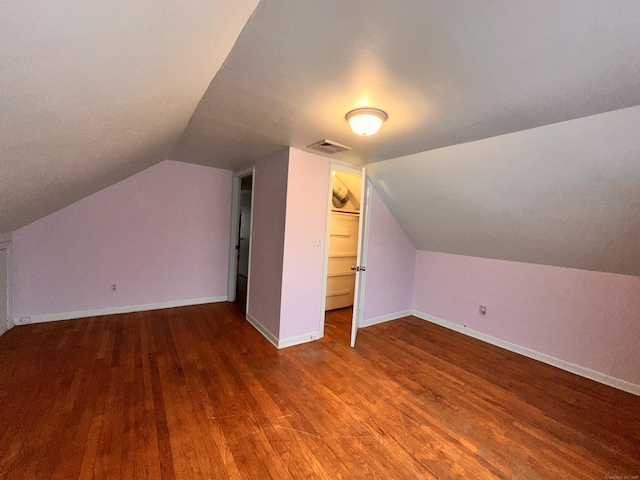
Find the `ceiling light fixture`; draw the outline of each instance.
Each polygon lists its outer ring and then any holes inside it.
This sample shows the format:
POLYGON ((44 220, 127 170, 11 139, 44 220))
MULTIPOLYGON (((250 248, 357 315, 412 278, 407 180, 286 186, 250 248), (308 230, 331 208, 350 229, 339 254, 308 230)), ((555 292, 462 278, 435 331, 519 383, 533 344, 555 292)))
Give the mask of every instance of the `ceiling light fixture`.
POLYGON ((363 136, 369 136, 374 134, 379 130, 381 126, 388 117, 387 113, 382 110, 374 108, 358 108, 347 113, 346 118, 350 125, 354 133, 363 136))

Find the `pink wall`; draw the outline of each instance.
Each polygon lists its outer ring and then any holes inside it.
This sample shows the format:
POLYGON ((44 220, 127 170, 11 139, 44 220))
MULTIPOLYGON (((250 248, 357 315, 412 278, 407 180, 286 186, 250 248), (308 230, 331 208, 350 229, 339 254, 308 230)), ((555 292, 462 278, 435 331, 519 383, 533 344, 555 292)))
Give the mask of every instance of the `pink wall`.
POLYGON ((390 315, 411 309, 413 293, 414 271, 416 255, 416 249, 389 210, 375 189, 373 189, 371 198, 370 219, 370 228, 365 289, 365 298, 363 318, 365 323, 370 320, 383 316, 390 315))
POLYGON ((640 384, 640 277, 431 252, 417 251, 413 303, 413 309, 500 339, 636 384, 640 384), (486 318, 478 313, 479 304, 487 307, 486 318))
POLYGON ((328 207, 330 174, 330 160, 324 157, 294 149, 290 150, 286 208, 286 225, 285 229, 280 336, 281 340, 295 337, 312 332, 318 332, 321 320, 325 318, 322 309, 322 289, 324 272, 326 224, 328 207), (317 246, 319 238, 322 244, 317 246))
POLYGON ((287 178, 289 154, 288 149, 267 156, 255 164, 255 175, 253 180, 252 233, 249 290, 249 314, 277 338, 280 330, 280 307, 282 288, 282 278, 287 187, 287 178))
POLYGON ((226 296, 227 282, 231 186, 232 172, 167 160, 20 229, 13 233, 12 297, 14 318, 165 302, 226 296), (110 291, 114 282, 117 286, 117 292, 110 291))

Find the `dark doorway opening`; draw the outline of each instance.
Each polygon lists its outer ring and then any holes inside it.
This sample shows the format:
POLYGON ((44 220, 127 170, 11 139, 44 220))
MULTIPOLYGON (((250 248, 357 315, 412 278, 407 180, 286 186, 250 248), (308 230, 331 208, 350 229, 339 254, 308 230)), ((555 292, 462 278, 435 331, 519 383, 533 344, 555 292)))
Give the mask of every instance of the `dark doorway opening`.
POLYGON ((249 265, 251 226, 251 211, 252 207, 251 203, 252 195, 252 174, 241 178, 240 203, 240 212, 238 226, 238 242, 236 246, 237 258, 236 303, 242 312, 246 312, 247 293, 248 289, 249 265))

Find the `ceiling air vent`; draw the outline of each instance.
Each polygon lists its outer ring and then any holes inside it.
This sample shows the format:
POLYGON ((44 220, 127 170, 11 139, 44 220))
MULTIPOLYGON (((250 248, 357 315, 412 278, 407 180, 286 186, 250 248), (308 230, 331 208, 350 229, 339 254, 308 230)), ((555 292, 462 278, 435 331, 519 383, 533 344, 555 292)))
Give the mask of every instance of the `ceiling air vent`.
POLYGON ((306 148, 314 149, 329 154, 333 154, 348 150, 351 150, 351 147, 346 146, 330 140, 324 138, 324 140, 311 144, 306 148))

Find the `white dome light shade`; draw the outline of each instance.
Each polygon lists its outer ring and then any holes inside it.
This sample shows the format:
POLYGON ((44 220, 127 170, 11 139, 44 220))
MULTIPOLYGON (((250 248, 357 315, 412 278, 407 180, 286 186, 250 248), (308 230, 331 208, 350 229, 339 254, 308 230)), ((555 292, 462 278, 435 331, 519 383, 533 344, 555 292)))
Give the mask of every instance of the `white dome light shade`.
POLYGON ((350 111, 346 116, 346 119, 349 123, 354 133, 363 136, 369 136, 375 134, 380 128, 383 123, 388 117, 387 113, 379 109, 373 108, 361 108, 350 111))

